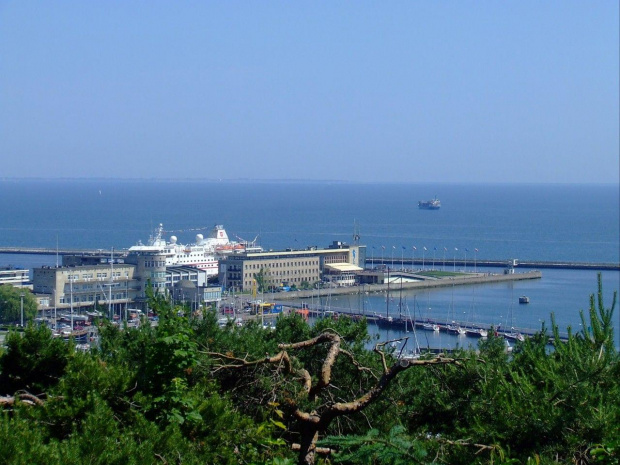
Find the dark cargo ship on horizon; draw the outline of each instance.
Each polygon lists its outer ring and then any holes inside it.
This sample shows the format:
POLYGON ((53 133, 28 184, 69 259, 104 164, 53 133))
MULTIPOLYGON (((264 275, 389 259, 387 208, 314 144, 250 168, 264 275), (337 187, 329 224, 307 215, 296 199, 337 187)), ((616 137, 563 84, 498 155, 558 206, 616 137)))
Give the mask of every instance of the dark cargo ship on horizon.
POLYGON ((439 210, 441 206, 441 202, 435 197, 434 199, 426 201, 419 201, 417 206, 421 209, 434 210, 439 210))

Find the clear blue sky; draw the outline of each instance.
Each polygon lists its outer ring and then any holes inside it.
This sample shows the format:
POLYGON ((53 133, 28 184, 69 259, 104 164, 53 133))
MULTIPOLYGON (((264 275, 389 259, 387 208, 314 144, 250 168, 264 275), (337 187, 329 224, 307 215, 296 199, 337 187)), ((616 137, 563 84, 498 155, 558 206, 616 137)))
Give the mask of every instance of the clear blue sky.
POLYGON ((48 1, 0 0, 0 177, 85 177, 231 179, 302 179, 397 182, 516 182, 617 183, 619 178, 619 1, 399 1, 385 2, 305 1, 48 1))

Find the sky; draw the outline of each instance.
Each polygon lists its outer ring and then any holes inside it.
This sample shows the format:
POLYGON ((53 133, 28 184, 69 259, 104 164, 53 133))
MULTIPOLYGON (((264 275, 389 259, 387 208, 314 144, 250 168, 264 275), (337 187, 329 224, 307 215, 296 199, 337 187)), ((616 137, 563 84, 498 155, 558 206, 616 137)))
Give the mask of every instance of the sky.
POLYGON ((618 183, 620 175, 619 8, 618 0, 584 1, 300 1, 56 1, 0 0, 0 178, 113 178, 311 180, 379 182, 518 183, 618 183))

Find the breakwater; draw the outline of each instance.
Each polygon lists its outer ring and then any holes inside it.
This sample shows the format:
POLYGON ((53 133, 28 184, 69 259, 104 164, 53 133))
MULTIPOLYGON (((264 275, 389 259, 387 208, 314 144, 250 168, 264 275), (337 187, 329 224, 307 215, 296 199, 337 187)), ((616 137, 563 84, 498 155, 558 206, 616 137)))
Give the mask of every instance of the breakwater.
POLYGON ((390 290, 401 289, 405 290, 414 289, 428 289, 454 286, 483 284, 503 282, 537 279, 542 278, 542 272, 538 270, 534 270, 520 273, 503 274, 473 273, 440 278, 426 279, 408 282, 406 281, 388 284, 367 284, 352 286, 328 288, 301 291, 281 292, 277 294, 277 301, 283 301, 323 297, 327 296, 346 295, 362 293, 382 293, 390 290))
MULTIPOLYGON (((506 268, 513 260, 495 260, 468 258, 470 259, 441 258, 433 260, 432 257, 424 259, 418 258, 383 258, 367 257, 366 266, 370 268, 381 267, 389 267, 393 269, 419 266, 426 269, 456 270, 477 271, 477 268, 506 268)), ((563 269, 586 270, 597 270, 604 271, 609 270, 620 271, 620 263, 573 262, 559 261, 517 260, 515 267, 523 269, 563 269)), ((65 248, 61 249, 29 247, 0 247, 0 254, 60 255, 83 255, 92 256, 101 255, 110 256, 113 251, 105 249, 77 249, 65 248)), ((128 252, 125 250, 114 250, 114 257, 121 258, 128 252)))
MULTIPOLYGON (((480 267, 505 268, 511 265, 512 260, 485 260, 463 259, 437 259, 433 261, 432 259, 417 259, 407 258, 395 260, 397 259, 367 259, 366 265, 371 268, 381 266, 386 266, 392 268, 420 266, 427 269, 431 268, 450 271, 455 269, 473 271, 480 267)), ((525 260, 516 260, 515 268, 532 269, 563 269, 586 270, 599 270, 603 271, 608 270, 620 271, 620 263, 569 262, 567 261, 547 261, 525 260)))

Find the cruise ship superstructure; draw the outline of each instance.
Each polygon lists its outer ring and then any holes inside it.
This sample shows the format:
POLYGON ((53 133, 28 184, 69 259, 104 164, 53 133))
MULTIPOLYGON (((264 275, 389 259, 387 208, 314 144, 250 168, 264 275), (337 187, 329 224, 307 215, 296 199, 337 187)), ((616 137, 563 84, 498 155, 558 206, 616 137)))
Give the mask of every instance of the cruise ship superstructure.
POLYGON ((218 271, 218 258, 231 253, 239 253, 250 249, 255 250, 260 248, 251 243, 243 243, 231 241, 222 225, 215 225, 206 238, 201 234, 196 234, 195 243, 184 245, 179 243, 176 236, 170 236, 170 240, 166 241, 163 236, 164 232, 163 224, 159 224, 154 233, 149 239, 146 245, 140 242, 128 249, 129 254, 155 254, 161 256, 165 256, 166 266, 192 266, 205 271, 208 276, 217 275, 218 271))

